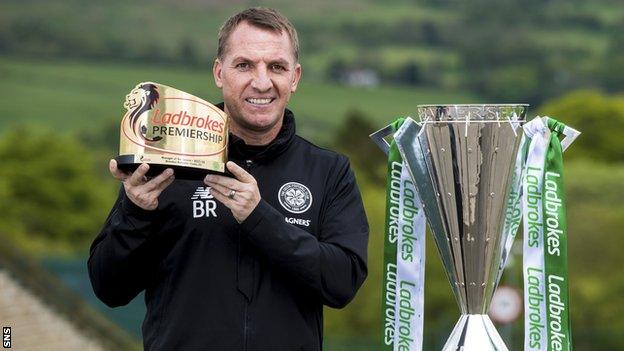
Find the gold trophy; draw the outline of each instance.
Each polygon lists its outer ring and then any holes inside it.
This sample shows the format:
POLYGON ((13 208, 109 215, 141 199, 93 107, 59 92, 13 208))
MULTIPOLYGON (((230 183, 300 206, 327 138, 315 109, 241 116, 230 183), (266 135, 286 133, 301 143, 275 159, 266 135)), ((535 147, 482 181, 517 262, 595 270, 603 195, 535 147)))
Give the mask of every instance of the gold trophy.
POLYGON ((172 87, 152 82, 141 82, 126 97, 124 104, 126 111, 120 125, 120 152, 116 159, 119 169, 126 171, 133 171, 142 163, 150 164, 149 176, 155 176, 167 168, 173 168, 178 179, 201 179, 208 173, 225 173, 225 164, 227 160, 228 130, 228 117, 221 109, 202 99, 172 87))

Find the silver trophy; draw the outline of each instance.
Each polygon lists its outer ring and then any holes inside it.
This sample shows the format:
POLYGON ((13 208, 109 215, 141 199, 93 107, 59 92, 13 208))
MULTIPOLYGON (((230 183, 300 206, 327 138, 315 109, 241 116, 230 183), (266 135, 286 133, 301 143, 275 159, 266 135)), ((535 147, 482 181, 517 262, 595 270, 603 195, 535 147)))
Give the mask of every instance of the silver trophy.
MULTIPOLYGON (((461 316, 443 349, 469 351, 508 350, 487 314, 507 256, 509 231, 504 231, 504 214, 519 146, 522 136, 521 126, 524 122, 528 105, 418 105, 420 124, 408 118, 393 136, 422 199, 426 216, 453 291, 461 311, 461 316)), ((388 146, 383 138, 389 134, 387 127, 372 135, 373 139, 386 151, 388 146)))

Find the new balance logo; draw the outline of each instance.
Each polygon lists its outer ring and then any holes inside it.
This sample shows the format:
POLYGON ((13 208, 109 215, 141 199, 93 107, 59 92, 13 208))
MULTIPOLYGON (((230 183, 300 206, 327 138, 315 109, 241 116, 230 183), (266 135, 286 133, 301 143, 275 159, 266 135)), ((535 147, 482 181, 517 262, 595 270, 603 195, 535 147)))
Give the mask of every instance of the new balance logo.
POLYGON ((208 187, 203 187, 199 186, 191 198, 193 200, 201 199, 205 200, 208 199, 212 199, 213 197, 210 193, 210 188, 208 187))
POLYGON ((215 211, 217 205, 216 201, 210 193, 210 187, 203 187, 199 186, 196 190, 192 196, 191 195, 193 218, 210 217, 218 217, 215 211))

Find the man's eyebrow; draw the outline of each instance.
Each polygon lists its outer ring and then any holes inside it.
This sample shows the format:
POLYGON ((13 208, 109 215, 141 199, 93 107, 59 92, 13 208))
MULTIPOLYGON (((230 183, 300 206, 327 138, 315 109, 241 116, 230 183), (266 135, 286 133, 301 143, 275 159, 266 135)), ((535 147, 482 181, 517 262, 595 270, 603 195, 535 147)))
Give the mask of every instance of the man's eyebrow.
MULTIPOLYGON (((288 66, 290 65, 289 61, 285 58, 278 58, 273 60, 272 60, 268 63, 271 64, 279 64, 284 66, 288 66)), ((253 62, 250 58, 243 56, 235 56, 232 60, 232 62, 238 62, 242 61, 253 62)))
POLYGON ((252 61, 248 58, 243 56, 238 56, 234 57, 232 61, 252 61))
POLYGON ((289 61, 286 59, 282 58, 278 58, 278 59, 273 60, 268 63, 272 65, 275 64, 277 64, 285 67, 289 67, 291 66, 289 61))

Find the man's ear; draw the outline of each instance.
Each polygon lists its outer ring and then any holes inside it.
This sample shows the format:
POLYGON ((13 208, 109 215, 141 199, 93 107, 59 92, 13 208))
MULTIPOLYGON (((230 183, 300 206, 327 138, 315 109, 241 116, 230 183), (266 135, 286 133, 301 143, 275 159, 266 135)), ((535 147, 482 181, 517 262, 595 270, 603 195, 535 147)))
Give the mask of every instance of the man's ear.
POLYGON ((221 61, 217 58, 214 62, 213 67, 213 75, 215 83, 216 86, 220 89, 221 89, 223 85, 222 80, 222 65, 221 61))
POLYGON ((298 63, 297 63, 294 69, 294 77, 293 81, 291 85, 291 91, 293 94, 296 90, 298 85, 298 83, 301 77, 302 71, 301 65, 298 63))

